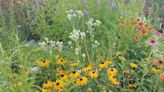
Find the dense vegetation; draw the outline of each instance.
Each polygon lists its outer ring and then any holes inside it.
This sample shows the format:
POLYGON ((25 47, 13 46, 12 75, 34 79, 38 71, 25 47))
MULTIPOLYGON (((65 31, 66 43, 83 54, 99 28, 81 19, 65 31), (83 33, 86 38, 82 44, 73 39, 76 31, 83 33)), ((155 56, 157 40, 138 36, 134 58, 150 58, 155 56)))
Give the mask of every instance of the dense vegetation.
POLYGON ((164 32, 163 28, 164 19, 163 10, 164 12, 163 0, 1 0, 0 7, 1 5, 0 16, 0 92, 78 92, 76 91, 83 92, 164 92, 164 79, 164 32))

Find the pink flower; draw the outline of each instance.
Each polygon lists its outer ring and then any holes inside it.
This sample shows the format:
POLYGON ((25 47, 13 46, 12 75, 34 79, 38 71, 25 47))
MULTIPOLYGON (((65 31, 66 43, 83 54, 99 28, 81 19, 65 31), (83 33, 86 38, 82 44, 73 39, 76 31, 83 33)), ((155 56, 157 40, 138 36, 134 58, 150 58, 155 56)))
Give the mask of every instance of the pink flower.
POLYGON ((160 79, 163 80, 164 80, 164 72, 160 74, 160 79))
POLYGON ((163 69, 164 69, 164 58, 162 58, 160 59, 154 63, 156 65, 163 69))
POLYGON ((148 43, 149 46, 156 46, 157 45, 157 41, 153 40, 150 40, 148 43))
POLYGON ((164 38, 164 30, 163 29, 159 29, 155 31, 154 30, 154 34, 162 38, 164 38))

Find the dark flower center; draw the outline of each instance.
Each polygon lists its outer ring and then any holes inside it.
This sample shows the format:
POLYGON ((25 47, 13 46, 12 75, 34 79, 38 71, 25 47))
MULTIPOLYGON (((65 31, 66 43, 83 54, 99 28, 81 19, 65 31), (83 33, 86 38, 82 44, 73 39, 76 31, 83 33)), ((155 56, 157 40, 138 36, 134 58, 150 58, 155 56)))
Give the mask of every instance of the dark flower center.
POLYGON ((61 76, 62 77, 64 77, 63 73, 61 76))
POLYGON ((159 60, 159 63, 162 64, 162 60, 159 60))
POLYGON ((74 74, 77 72, 75 71, 71 72, 74 74))
POLYGON ((61 83, 57 82, 56 85, 59 85, 61 83))
POLYGON ((84 80, 82 79, 81 77, 80 81, 84 80))
POLYGON ((103 64, 104 64, 104 62, 100 63, 103 64))
POLYGON ((163 33, 163 29, 159 29, 158 31, 159 33, 163 33))
POLYGON ((151 43, 155 43, 155 40, 151 40, 151 43))

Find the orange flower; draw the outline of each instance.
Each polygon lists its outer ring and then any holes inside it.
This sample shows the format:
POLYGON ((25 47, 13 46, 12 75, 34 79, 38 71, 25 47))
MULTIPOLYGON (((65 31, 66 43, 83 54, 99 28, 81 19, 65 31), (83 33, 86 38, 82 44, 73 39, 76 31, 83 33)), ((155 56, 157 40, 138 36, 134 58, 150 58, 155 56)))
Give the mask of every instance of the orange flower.
POLYGON ((139 34, 145 36, 149 34, 145 31, 143 29, 142 32, 141 30, 139 34))

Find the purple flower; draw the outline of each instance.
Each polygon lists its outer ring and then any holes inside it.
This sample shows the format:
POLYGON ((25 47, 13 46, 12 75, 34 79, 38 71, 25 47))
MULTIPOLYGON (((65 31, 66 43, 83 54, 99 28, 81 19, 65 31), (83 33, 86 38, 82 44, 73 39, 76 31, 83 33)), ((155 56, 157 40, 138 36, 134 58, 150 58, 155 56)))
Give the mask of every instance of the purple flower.
POLYGON ((153 40, 150 40, 148 43, 149 46, 156 46, 158 44, 157 41, 153 40))
POLYGON ((89 16, 88 10, 86 10, 88 9, 84 10, 84 16, 89 16))

